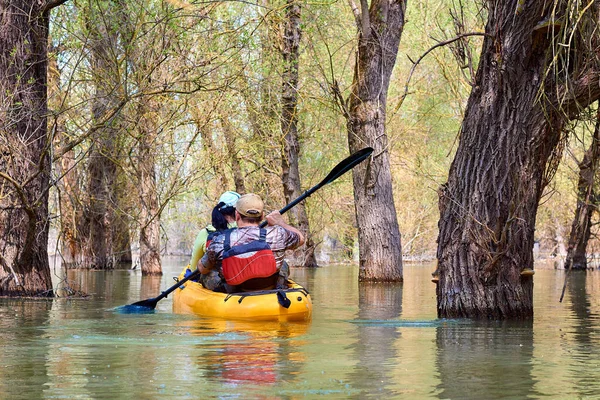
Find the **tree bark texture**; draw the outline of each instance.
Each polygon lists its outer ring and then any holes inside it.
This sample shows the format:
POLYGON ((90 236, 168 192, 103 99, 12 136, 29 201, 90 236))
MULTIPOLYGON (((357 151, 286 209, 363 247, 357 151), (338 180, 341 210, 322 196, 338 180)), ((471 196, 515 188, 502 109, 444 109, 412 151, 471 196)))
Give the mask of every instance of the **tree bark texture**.
POLYGON ((0 296, 53 296, 47 248, 49 220, 48 211, 48 197, 50 169, 49 142, 47 127, 47 67, 48 17, 43 8, 43 2, 20 0, 1 0, 0 5, 0 228, 0 296))
POLYGON ((227 148, 229 159, 231 166, 236 192, 241 193, 246 193, 244 174, 241 165, 235 140, 235 131, 227 115, 222 115, 220 118, 221 127, 223 131, 227 148))
MULTIPOLYGON (((134 128, 135 140, 135 153, 138 157, 132 161, 132 165, 136 175, 136 185, 138 193, 139 217, 139 253, 142 275, 157 277, 163 274, 162 270, 160 233, 162 209, 160 205, 156 177, 156 156, 159 151, 158 140, 161 130, 160 122, 161 116, 162 98, 158 96, 148 96, 137 99, 136 110, 136 124, 134 128)), ((133 84, 140 92, 151 91, 157 74, 156 65, 159 64, 156 51, 147 52, 143 45, 144 41, 138 41, 136 26, 140 21, 131 18, 137 12, 127 8, 127 3, 123 2, 123 7, 120 15, 122 22, 121 33, 126 41, 126 46, 133 84)))
POLYGON ((140 209, 140 262, 143 275, 162 275, 162 270, 160 252, 160 213, 155 171, 154 140, 157 134, 156 122, 159 104, 151 99, 148 104, 141 104, 142 114, 140 120, 138 142, 139 159, 137 167, 140 209))
MULTIPOLYGON (((85 198, 79 185, 79 176, 76 167, 77 163, 73 155, 72 150, 63 155, 61 159, 55 162, 55 170, 57 175, 61 177, 57 184, 60 219, 60 247, 61 261, 63 266, 68 269, 74 268, 75 269, 79 268, 83 265, 84 257, 83 252, 87 245, 83 242, 88 238, 88 227, 85 221, 83 209, 83 205, 81 199, 85 198)), ((56 135, 63 136, 58 131, 56 135)), ((58 140, 54 142, 60 142, 59 138, 58 140)))
MULTIPOLYGON (((57 177, 56 189, 58 196, 59 218, 59 251, 61 258, 61 264, 65 269, 78 268, 82 265, 84 245, 82 241, 88 235, 82 234, 86 229, 82 200, 84 196, 80 185, 76 159, 74 151, 70 150, 53 160, 53 168, 57 177)), ((53 116, 48 124, 53 140, 54 149, 59 149, 66 144, 68 139, 65 135, 65 118, 62 112, 64 97, 60 84, 60 72, 57 61, 59 54, 55 53, 48 56, 48 98, 49 116, 53 116)))
POLYGON ((504 2, 489 2, 489 15, 475 85, 469 98, 456 154, 450 169, 447 183, 441 187, 439 203, 440 214, 437 258, 440 276, 437 288, 438 316, 447 318, 462 317, 485 319, 531 319, 533 315, 533 278, 520 272, 533 268, 534 229, 538 204, 544 188, 554 172, 559 159, 565 122, 596 99, 600 93, 597 73, 580 64, 568 66, 570 70, 558 70, 560 66, 548 69, 548 60, 552 58, 553 29, 551 13, 555 8, 545 2, 525 2, 516 0, 504 2), (570 80, 568 85, 562 80, 567 72, 570 80))
POLYGON ((127 226, 120 211, 120 197, 123 193, 118 188, 118 172, 119 136, 122 123, 119 110, 123 89, 120 77, 120 67, 116 56, 117 48, 111 47, 119 42, 119 35, 111 21, 100 18, 99 13, 109 13, 114 10, 97 10, 91 5, 88 27, 90 32, 91 64, 95 88, 95 94, 92 106, 94 124, 101 126, 97 131, 90 153, 88 168, 88 183, 89 205, 88 209, 89 233, 89 248, 85 250, 87 257, 83 267, 98 269, 112 269, 122 261, 131 261, 130 238, 127 226))
POLYGON ((88 169, 89 183, 88 181, 89 205, 88 213, 90 237, 88 243, 90 247, 85 253, 89 256, 82 267, 96 269, 113 269, 117 262, 112 240, 112 224, 114 220, 113 206, 116 202, 114 191, 116 176, 116 167, 107 155, 114 148, 110 138, 96 143, 90 155, 88 169))
POLYGON ((597 209, 599 199, 595 189, 595 180, 600 154, 600 109, 599 109, 595 128, 591 144, 579 165, 578 194, 575 214, 570 233, 566 259, 565 262, 565 269, 578 269, 583 270, 587 269, 587 245, 591 234, 592 216, 597 209))
POLYGON ((359 239, 359 281, 399 282, 403 281, 401 239, 394 201, 387 136, 385 130, 387 95, 391 73, 394 67, 403 28, 407 1, 395 0, 373 0, 368 10, 366 0, 362 4, 362 13, 355 12, 359 29, 359 42, 351 94, 345 112, 347 119, 348 137, 350 152, 353 153, 367 146, 375 148, 371 159, 356 166, 353 170, 354 195, 359 239))
MULTIPOLYGON (((301 181, 299 169, 299 159, 300 149, 298 133, 298 115, 299 47, 301 39, 301 8, 300 3, 294 0, 288 0, 286 4, 285 15, 282 32, 281 49, 283 60, 282 91, 281 101, 282 105, 281 128, 284 138, 282 159, 282 181, 286 202, 289 203, 301 195, 301 181)), ((305 236, 305 244, 294 251, 288 260, 291 266, 312 267, 317 267, 314 242, 310 229, 305 203, 303 202, 290 210, 292 222, 305 236)))

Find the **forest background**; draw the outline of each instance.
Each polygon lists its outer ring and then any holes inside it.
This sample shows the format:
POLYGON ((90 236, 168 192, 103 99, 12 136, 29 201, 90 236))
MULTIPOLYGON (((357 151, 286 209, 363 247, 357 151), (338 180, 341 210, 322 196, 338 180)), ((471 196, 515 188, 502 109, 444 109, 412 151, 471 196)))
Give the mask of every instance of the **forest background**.
MULTIPOLYGON (((284 4, 264 3, 258 6, 242 2, 210 3, 134 3, 70 2, 54 10, 51 22, 51 36, 57 84, 49 99, 55 119, 52 124, 70 138, 86 135, 100 117, 93 117, 96 81, 104 80, 108 93, 116 87, 128 87, 132 92, 126 101, 123 93, 114 93, 112 107, 105 107, 109 119, 118 114, 119 140, 105 147, 118 146, 117 153, 105 154, 106 163, 115 163, 121 187, 117 206, 136 242, 142 217, 137 213, 137 153, 140 102, 151 108, 151 122, 161 131, 147 141, 155 158, 161 218, 162 252, 169 254, 189 254, 198 231, 210 220, 210 212, 221 191, 239 189, 264 195, 269 209, 278 209, 286 203, 281 182, 281 153, 285 144, 280 126, 281 48, 284 4), (112 32, 113 39, 105 41, 101 56, 94 55, 94 24, 96 30, 112 32), (119 37, 125 30, 130 37, 126 46, 119 37), (103 69, 92 62, 103 57, 103 69)), ((446 179, 475 65, 460 68, 450 46, 431 52, 414 71, 408 95, 403 102, 413 62, 438 40, 444 40, 457 34, 451 12, 456 13, 460 4, 428 2, 409 7, 406 26, 388 96, 391 109, 387 121, 394 189, 405 257, 434 258, 437 232, 437 188, 446 179)), ((350 7, 344 2, 303 3, 299 66, 298 105, 301 180, 305 189, 320 181, 331 166, 347 155, 346 121, 336 104, 335 89, 347 95, 351 83, 356 45, 356 28, 350 7)), ((355 249, 356 228, 350 174, 306 201, 319 261, 342 260, 355 249)), ((74 197, 84 198, 89 156, 97 134, 75 146, 65 177, 75 183, 53 192, 52 209, 60 215, 60 198, 78 186, 82 191, 74 197)), ((550 205, 553 215, 541 223, 547 230, 541 237, 553 248, 557 231, 569 227, 569 204, 562 207, 564 215, 555 215, 557 208, 550 205)), ((465 30, 482 30, 474 8, 469 21, 461 21, 465 30)), ((55 239, 61 238, 65 231, 55 224, 55 239)), ((50 240, 51 252, 60 252, 56 240, 50 240)), ((469 40, 474 48, 481 46, 476 37, 469 40)), ((562 189, 575 201, 570 186, 562 189)))
MULTIPOLYGON (((132 233, 127 240, 137 244, 144 217, 138 213, 141 139, 155 161, 158 204, 161 214, 161 251, 165 254, 189 254, 198 231, 210 220, 210 212, 221 191, 232 189, 262 194, 271 210, 286 204, 281 181, 281 155, 286 142, 280 128, 280 98, 283 64, 281 58, 284 3, 267 2, 257 5, 240 2, 210 3, 170 2, 69 2, 53 10, 51 19, 50 68, 50 132, 56 132, 55 143, 76 141, 69 153, 57 159, 54 180, 71 181, 54 187, 51 198, 51 211, 58 217, 70 198, 74 213, 84 213, 91 160, 100 158, 100 165, 115 167, 115 196, 110 206, 122 217, 122 230, 132 233), (102 82, 107 96, 100 100, 95 88, 102 82), (97 128, 110 119, 111 129, 97 128)), ((440 47, 442 42, 468 32, 482 32, 485 16, 475 6, 453 1, 429 1, 410 4, 388 96, 387 131, 394 191, 404 259, 435 259, 438 218, 438 189, 445 180, 457 143, 460 126, 476 68, 481 38, 473 35, 440 47)), ((336 103, 336 91, 347 96, 352 79, 357 30, 350 7, 344 2, 309 2, 302 4, 298 96, 299 169, 303 188, 317 183, 334 163, 348 155, 346 122, 336 103)), ((578 161, 589 144, 590 130, 581 120, 567 144, 557 173, 544 195, 536 222, 537 255, 564 255, 577 199, 578 161)), ((306 205, 320 263, 345 260, 356 250, 356 228, 350 175, 308 198, 306 205)), ((50 253, 62 253, 57 240, 68 241, 65 219, 54 218, 50 253)), ((597 247, 593 234, 590 246, 597 247)))
MULTIPOLYGON (((26 144, 9 137, 5 158, 11 161, 12 175, 2 175, 11 195, 26 201, 25 187, 50 170, 50 217, 57 239, 50 242, 68 268, 114 268, 118 262, 132 262, 132 250, 139 244, 142 269, 151 274, 160 272, 160 254, 188 252, 195 234, 207 223, 211 209, 221 191, 257 192, 265 198, 269 209, 276 209, 293 198, 298 186, 310 187, 353 148, 366 146, 347 131, 357 132, 375 120, 357 120, 351 113, 369 102, 355 102, 354 84, 362 78, 356 56, 370 52, 365 35, 379 35, 378 9, 388 3, 371 2, 372 20, 366 30, 355 3, 269 3, 224 2, 214 3, 120 1, 46 2, 37 15, 49 18, 48 71, 42 78, 28 77, 33 68, 11 75, 13 64, 28 65, 28 54, 8 45, 7 81, 17 79, 17 87, 48 90, 48 113, 29 114, 47 121, 51 147, 40 149, 39 172, 20 179, 19 156, 27 157, 26 144), (53 169, 44 168, 49 159, 53 169)), ((395 68, 384 101, 385 130, 372 140, 384 145, 371 160, 377 169, 378 158, 389 160, 395 209, 374 246, 390 248, 389 243, 401 244, 399 238, 385 242, 386 229, 394 237, 396 218, 403 236, 402 254, 407 258, 434 258, 439 217, 438 200, 455 152, 469 94, 476 87, 475 80, 487 11, 484 5, 449 2, 394 3, 400 22, 396 38, 401 43, 397 58, 383 59, 382 68, 395 68)), ((536 215, 535 239, 544 254, 562 254, 577 203, 577 178, 585 150, 591 148, 594 117, 578 109, 576 121, 561 127, 552 151, 546 171, 551 185, 542 184, 541 205, 527 203, 529 215, 536 215)), ((354 208, 366 204, 357 191, 364 172, 354 173, 354 195, 348 176, 322 190, 288 215, 291 220, 310 232, 309 248, 335 254, 337 259, 353 257, 358 228, 377 221, 356 222, 354 208)), ((3 222, 7 249, 24 240, 26 252, 15 254, 21 266, 38 253, 31 245, 47 242, 33 229, 22 229, 23 222, 44 213, 45 185, 34 192, 41 197, 18 208, 25 212, 19 216, 9 200, 3 222)), ((5 92, 6 121, 19 127, 29 92, 5 92)), ((563 26, 561 10, 550 23, 538 20, 532 31, 535 45, 551 43, 554 26, 563 26)), ((505 244, 504 230, 487 231, 497 235, 497 242, 474 236, 492 257, 496 244, 505 244)), ((490 210, 509 211, 505 229, 524 218, 510 216, 518 205, 508 201, 506 210, 495 207, 490 198, 490 210)), ((511 263, 511 269, 527 268, 507 253, 497 253, 511 263)), ((520 2, 499 16, 523 15, 520 2)), ((27 47, 43 36, 33 34, 20 43, 27 47)), ((576 17, 590 8, 564 8, 576 17)), ((377 198, 377 202, 389 198, 384 187, 377 198)), ((401 272, 386 279, 401 281, 401 272)), ((305 258, 299 265, 316 265, 305 258)), ((507 71, 495 60, 491 65, 507 71)), ((447 243, 463 243, 455 237, 447 243)), ((519 250, 526 258, 529 248, 519 250)), ((449 227, 457 222, 446 218, 449 227)), ((528 12, 539 17, 532 6, 528 12)))

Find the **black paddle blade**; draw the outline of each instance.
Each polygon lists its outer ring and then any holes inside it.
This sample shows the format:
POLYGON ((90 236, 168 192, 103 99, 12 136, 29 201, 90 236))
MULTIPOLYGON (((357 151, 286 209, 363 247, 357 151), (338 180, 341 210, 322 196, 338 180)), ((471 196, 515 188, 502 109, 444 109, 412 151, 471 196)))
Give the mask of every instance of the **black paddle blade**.
POLYGON ((155 298, 149 299, 141 301, 128 305, 117 307, 115 310, 120 313, 127 314, 140 314, 153 313, 158 302, 159 301, 155 298))
POLYGON ((360 163, 370 156, 373 151, 373 148, 367 147, 351 155, 342 161, 323 179, 322 184, 323 185, 333 182, 337 178, 353 168, 360 163))
MULTIPOLYGON (((318 184, 306 191, 301 195, 281 209, 279 213, 283 214, 300 202, 311 195, 313 193, 320 188, 332 182, 340 176, 350 170, 358 164, 366 159, 374 150, 369 147, 361 150, 355 153, 338 163, 324 179, 318 184)), ((264 228, 268 223, 264 221, 258 227, 264 228)))

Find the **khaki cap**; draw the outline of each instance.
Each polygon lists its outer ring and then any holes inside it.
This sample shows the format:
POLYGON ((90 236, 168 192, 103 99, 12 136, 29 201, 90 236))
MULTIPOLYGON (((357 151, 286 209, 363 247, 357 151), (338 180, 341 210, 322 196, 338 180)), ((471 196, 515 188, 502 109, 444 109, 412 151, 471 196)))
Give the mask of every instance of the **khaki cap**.
POLYGON ((237 201, 235 207, 238 212, 246 217, 255 218, 261 217, 264 209, 264 204, 262 200, 258 195, 251 193, 241 196, 237 201))

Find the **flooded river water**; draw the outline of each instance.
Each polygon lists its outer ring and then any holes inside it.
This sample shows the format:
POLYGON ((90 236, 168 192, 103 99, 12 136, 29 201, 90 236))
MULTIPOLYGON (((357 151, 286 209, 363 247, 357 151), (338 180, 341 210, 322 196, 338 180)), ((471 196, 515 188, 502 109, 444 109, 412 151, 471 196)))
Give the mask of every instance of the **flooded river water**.
MULTIPOLYGON (((310 291, 314 307, 311 323, 241 323, 206 319, 171 313, 171 298, 161 300, 154 314, 121 314, 114 307, 153 297, 172 285, 185 260, 167 259, 164 266, 165 275, 160 279, 142 278, 140 271, 130 270, 69 272, 69 285, 92 295, 85 299, 25 300, 0 299, 0 399, 182 399, 217 398, 221 399, 390 398, 403 399, 600 398, 600 272, 571 273, 564 301, 559 303, 565 272, 539 268, 534 277, 535 321, 526 323, 476 322, 465 320, 440 320, 436 318, 435 284, 430 282, 433 265, 405 264, 403 285, 359 285, 356 265, 328 266, 314 270, 292 269, 292 277, 310 291)), ((56 269, 57 282, 65 274, 56 269)))

